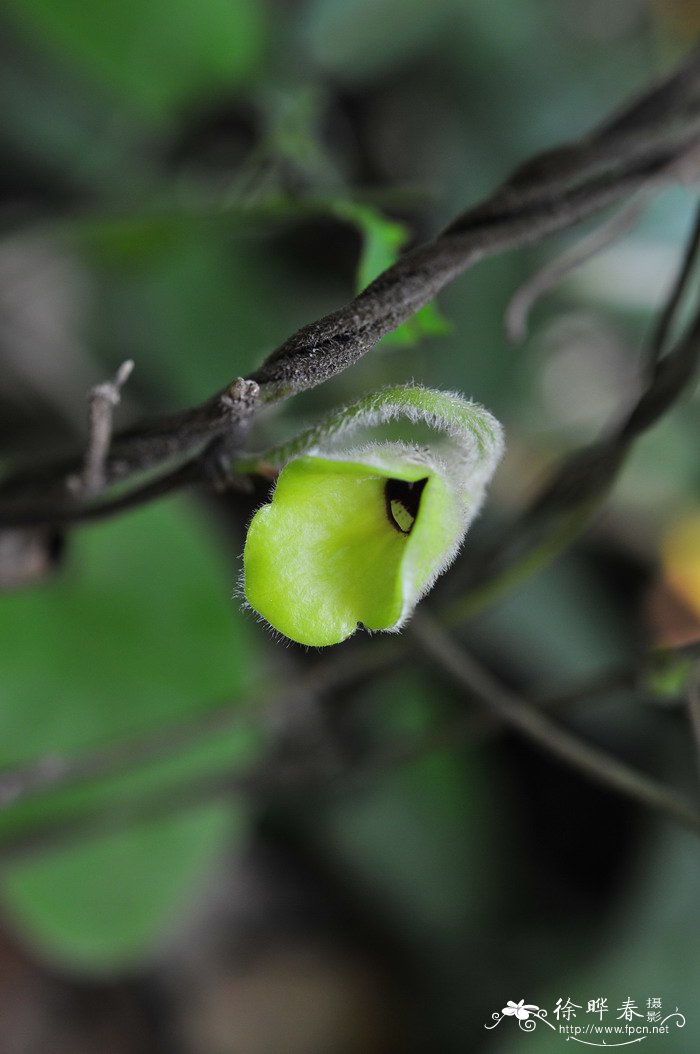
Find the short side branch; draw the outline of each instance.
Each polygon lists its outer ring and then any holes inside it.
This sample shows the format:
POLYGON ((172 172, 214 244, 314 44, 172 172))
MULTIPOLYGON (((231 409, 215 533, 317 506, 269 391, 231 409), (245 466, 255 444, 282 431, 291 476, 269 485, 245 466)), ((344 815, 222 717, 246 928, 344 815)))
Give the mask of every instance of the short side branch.
POLYGON ((95 495, 102 490, 106 482, 106 464, 113 432, 113 417, 114 411, 121 401, 121 390, 134 369, 134 362, 130 359, 123 362, 112 380, 95 386, 89 393, 90 413, 90 433, 84 469, 81 476, 73 478, 70 482, 71 489, 74 493, 89 496, 95 495))

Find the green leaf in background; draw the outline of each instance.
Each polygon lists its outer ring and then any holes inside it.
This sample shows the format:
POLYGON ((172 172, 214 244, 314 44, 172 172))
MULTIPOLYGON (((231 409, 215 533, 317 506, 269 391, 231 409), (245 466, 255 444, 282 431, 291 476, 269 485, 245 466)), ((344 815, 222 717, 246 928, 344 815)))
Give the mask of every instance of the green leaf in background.
POLYGON ((73 63, 107 93, 124 101, 128 106, 152 118, 168 117, 173 109, 212 92, 235 87, 254 70, 260 60, 265 34, 265 8, 253 0, 200 0, 196 5, 187 0, 123 0, 107 5, 86 3, 82 0, 11 0, 10 8, 20 25, 56 51, 61 58, 73 63))
POLYGON ((213 805, 134 826, 123 832, 96 837, 6 868, 2 880, 2 899, 11 923, 39 954, 73 970, 95 974, 136 968, 153 955, 190 909, 192 900, 206 889, 207 881, 225 847, 241 832, 244 815, 224 805, 213 805))
MULTIPOLYGON (((62 756, 126 739, 196 715, 216 700, 237 698, 248 686, 252 644, 232 593, 232 571, 218 557, 212 539, 183 500, 152 506, 128 517, 93 527, 75 538, 71 557, 62 577, 43 589, 6 598, 0 606, 1 656, 0 763, 3 767, 46 756, 62 756)), ((226 806, 205 806, 161 820, 17 862, 3 868, 1 894, 8 917, 47 955, 75 967, 104 971, 136 964, 142 956, 151 954, 241 825, 242 814, 226 806)), ((175 785, 174 776, 217 773, 255 752, 249 729, 241 727, 178 758, 114 780, 106 787, 89 786, 17 805, 3 814, 0 837, 50 820, 71 815, 71 809, 138 800, 138 794, 167 790, 175 785)))
MULTIPOLYGON (((337 216, 357 226, 362 238, 362 246, 357 275, 357 287, 360 292, 381 273, 395 262, 401 249, 409 239, 410 233, 406 225, 387 218, 373 206, 344 199, 335 204, 334 211, 337 216)), ((442 316, 435 302, 430 302, 395 330, 385 335, 382 342, 386 345, 393 344, 401 346, 413 345, 424 336, 444 335, 452 331, 450 322, 442 316)))

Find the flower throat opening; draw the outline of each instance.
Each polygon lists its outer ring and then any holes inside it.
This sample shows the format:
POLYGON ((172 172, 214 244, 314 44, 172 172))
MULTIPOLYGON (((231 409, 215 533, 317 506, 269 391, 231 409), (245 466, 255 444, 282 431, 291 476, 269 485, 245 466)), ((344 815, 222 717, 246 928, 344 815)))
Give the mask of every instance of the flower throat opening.
POLYGON ((414 481, 407 481, 388 478, 385 485, 385 501, 387 516, 392 526, 402 534, 410 534, 417 517, 422 493, 428 481, 428 477, 414 481))

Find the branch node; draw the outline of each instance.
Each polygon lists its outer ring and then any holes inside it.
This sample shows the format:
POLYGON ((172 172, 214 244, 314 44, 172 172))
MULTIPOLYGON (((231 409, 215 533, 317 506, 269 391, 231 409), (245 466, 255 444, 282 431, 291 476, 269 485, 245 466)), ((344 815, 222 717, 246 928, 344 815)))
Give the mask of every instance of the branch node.
POLYGON ((222 408, 231 412, 237 418, 249 415, 258 403, 260 391, 260 385, 255 381, 239 377, 229 385, 221 395, 219 400, 222 408))

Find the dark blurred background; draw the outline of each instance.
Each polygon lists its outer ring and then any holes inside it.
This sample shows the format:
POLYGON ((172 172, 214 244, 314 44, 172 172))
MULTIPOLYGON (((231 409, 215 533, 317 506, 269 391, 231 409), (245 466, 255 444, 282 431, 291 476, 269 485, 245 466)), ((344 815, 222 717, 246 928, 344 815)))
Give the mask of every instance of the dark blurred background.
MULTIPOLYGON (((697 839, 511 736, 480 724, 446 740, 433 734, 468 711, 469 700, 408 650, 377 671, 367 636, 320 655, 275 642, 234 597, 246 521, 266 491, 174 498, 37 545, 0 604, 0 762, 5 769, 151 735, 219 708, 230 716, 212 734, 123 773, 7 803, 0 816, 0 1052, 19 1054, 411 1054, 424 1051, 547 1054, 566 1041, 543 1027, 526 1037, 507 1019, 491 1033, 483 1025, 512 998, 547 1007, 606 996, 612 1011, 631 996, 644 1011, 651 996, 687 1014, 687 1028, 649 1050, 700 1050, 700 871, 697 839), (302 762, 310 750, 330 774, 274 791, 180 796, 182 782, 302 762), (55 846, 41 832, 98 808, 111 817, 127 805, 136 817, 55 846), (408 736, 429 744, 398 762, 394 748, 408 736), (156 816, 138 813, 154 793, 173 801, 156 816), (284 687, 302 675, 308 686, 285 698, 284 687), (333 682, 334 657, 353 671, 333 682)), ((117 422, 193 404, 252 369, 294 329, 345 302, 404 246, 431 236, 534 152, 580 135, 679 60, 700 30, 697 0, 212 0, 2 0, 0 24, 0 467, 86 442, 86 393, 128 357, 135 360, 117 422)), ((471 542, 477 553, 498 527, 515 519, 549 467, 616 417, 637 391, 641 348, 678 265, 695 204, 691 188, 675 187, 657 195, 625 237, 572 274, 534 309, 528 338, 516 348, 504 336, 503 311, 520 284, 579 233, 483 262, 345 375, 269 414, 257 424, 254 446, 288 434, 323 410, 380 385, 410 380, 465 392, 490 408, 507 428, 508 453, 471 542)), ((460 637, 505 683, 536 700, 574 691, 659 643, 677 645, 700 635, 700 429, 697 399, 687 400, 638 444, 601 518, 569 552, 460 628, 460 637)), ((580 701, 565 712, 569 727, 635 767, 694 792, 694 748, 681 697, 685 666, 671 663, 663 675, 580 701)), ((469 550, 427 602, 434 614, 461 595, 468 578, 469 550)))

